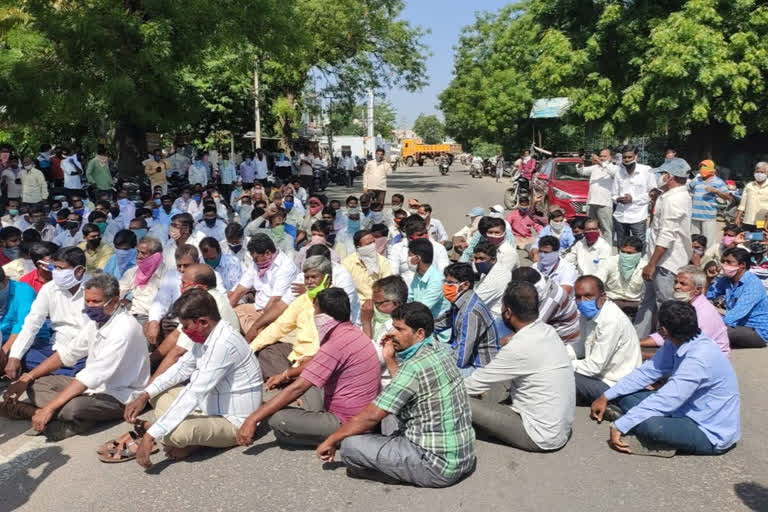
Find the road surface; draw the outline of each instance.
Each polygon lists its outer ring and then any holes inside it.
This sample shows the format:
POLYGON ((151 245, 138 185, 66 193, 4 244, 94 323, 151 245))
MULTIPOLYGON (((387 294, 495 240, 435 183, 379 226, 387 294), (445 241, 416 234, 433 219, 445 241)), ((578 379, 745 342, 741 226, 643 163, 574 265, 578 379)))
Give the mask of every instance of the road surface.
MULTIPOLYGON (((590 422, 587 408, 577 408, 572 438, 563 450, 548 454, 530 454, 497 444, 477 442, 478 468, 472 476, 450 489, 429 490, 351 480, 339 464, 323 464, 312 451, 290 451, 279 448, 270 432, 249 448, 202 452, 188 461, 168 464, 160 453, 152 457, 157 465, 147 473, 134 462, 110 465, 99 462, 94 454, 97 445, 124 432, 125 425, 112 425, 99 432, 50 444, 41 437, 22 436, 29 424, 0 418, 0 511, 156 511, 197 510, 234 512, 255 510, 374 511, 549 510, 647 512, 651 510, 704 511, 768 510, 768 421, 765 394, 768 350, 741 350, 731 355, 742 389, 742 442, 726 455, 715 457, 678 457, 667 459, 627 456, 611 451, 606 444, 608 426, 590 422)), ((465 220, 464 215, 473 207, 502 203, 503 187, 490 178, 475 181, 454 165, 447 177, 440 176, 435 167, 400 168, 391 181, 392 189, 432 204, 435 214, 452 234, 465 220)), ((329 196, 344 199, 352 190, 332 186, 329 196)))

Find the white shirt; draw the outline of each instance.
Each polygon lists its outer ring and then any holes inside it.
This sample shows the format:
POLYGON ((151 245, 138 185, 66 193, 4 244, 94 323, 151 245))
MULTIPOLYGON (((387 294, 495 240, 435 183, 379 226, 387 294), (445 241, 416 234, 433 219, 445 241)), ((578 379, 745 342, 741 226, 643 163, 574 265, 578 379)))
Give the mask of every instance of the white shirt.
POLYGON ((190 185, 194 185, 199 184, 205 187, 208 181, 208 169, 206 165, 191 165, 188 170, 188 180, 190 185))
POLYGON ((21 179, 21 168, 14 169, 6 168, 0 175, 0 179, 7 187, 7 197, 12 198, 21 198, 22 192, 22 184, 16 184, 16 179, 21 179))
POLYGON ((138 270, 138 266, 134 266, 128 269, 123 275, 119 281, 121 298, 125 298, 129 293, 132 295, 130 313, 134 315, 148 315, 150 309, 158 293, 163 281, 166 271, 166 266, 161 263, 144 286, 138 286, 135 282, 135 277, 138 270))
POLYGON ((596 275, 600 267, 604 264, 605 260, 611 256, 612 248, 610 244, 602 238, 598 238, 596 242, 591 246, 588 245, 586 239, 578 240, 562 257, 563 259, 576 267, 580 275, 596 275))
MULTIPOLYGON (((164 245, 163 256, 163 264, 170 269, 176 269, 176 264, 175 253, 178 247, 176 240, 170 239, 170 237, 164 245)), ((194 246, 199 249, 199 244, 205 236, 200 231, 193 231, 187 240, 185 244, 194 246)), ((202 255, 200 255, 200 261, 202 264, 202 255)))
POLYGON ((252 162, 254 162, 255 174, 255 179, 259 180, 263 180, 267 178, 267 174, 268 170, 266 157, 262 161, 257 158, 252 162))
POLYGON ((648 217, 648 206, 650 202, 649 192, 656 187, 656 179, 649 166, 637 163, 631 177, 627 172, 623 163, 615 177, 612 192, 614 201, 628 193, 632 198, 630 203, 618 203, 614 212, 614 218, 620 223, 635 223, 645 221, 648 217))
MULTIPOLYGON (((357 326, 360 326, 360 304, 359 297, 356 286, 352 277, 348 270, 341 263, 332 263, 332 286, 343 289, 347 294, 350 300, 351 318, 351 322, 357 326)), ((283 296, 281 300, 286 304, 290 305, 298 296, 293 292, 290 286, 287 291, 283 296)), ((304 284, 304 272, 298 272, 295 279, 292 284, 304 284)))
POLYGON ((651 223, 648 240, 646 247, 646 254, 649 260, 656 246, 667 247, 666 251, 657 265, 676 274, 679 268, 688 264, 692 255, 691 232, 692 199, 685 186, 678 186, 665 192, 657 199, 654 216, 651 223))
POLYGON ((588 204, 600 206, 612 206, 613 202, 612 193, 615 176, 618 170, 618 166, 609 161, 607 162, 601 162, 601 164, 584 167, 579 171, 579 174, 590 177, 590 182, 588 196, 588 204))
POLYGON ((87 320, 75 339, 67 345, 59 346, 58 353, 64 366, 72 367, 82 358, 87 356, 85 367, 76 374, 75 378, 88 388, 84 394, 89 395, 101 393, 107 394, 126 404, 133 400, 142 392, 150 376, 150 364, 146 341, 141 326, 132 315, 120 307, 101 328, 92 320, 87 320))
POLYGON ((356 166, 355 160, 350 156, 348 156, 343 158, 340 162, 340 167, 346 171, 350 171, 355 170, 356 166))
POLYGON ((555 450, 565 445, 570 435, 575 410, 575 383, 569 357, 563 342, 552 327, 537 320, 518 331, 486 366, 476 370, 463 381, 469 395, 477 395, 489 390, 493 383, 511 381, 510 397, 512 410, 520 414, 525 431, 535 444, 544 450, 555 450))
POLYGON ((255 291, 255 295, 253 307, 257 310, 263 310, 272 297, 284 297, 289 289, 292 282, 294 282, 299 271, 292 259, 283 251, 279 250, 276 258, 263 277, 259 277, 257 266, 254 264, 244 272, 239 284, 244 287, 255 291))
POLYGON ((382 389, 391 382, 392 378, 389 372, 385 361, 384 360, 382 350, 383 350, 382 343, 384 336, 388 334, 393 328, 393 322, 391 318, 381 325, 377 331, 373 333, 373 343, 382 369, 381 377, 382 389))
POLYGON ((519 256, 517 252, 516 244, 509 243, 505 241, 497 247, 497 262, 506 265, 510 270, 510 272, 519 266, 519 256))
POLYGON ((222 416, 239 428, 247 417, 261 405, 263 380, 256 357, 242 336, 225 322, 219 321, 203 345, 197 343, 171 367, 145 389, 151 398, 189 379, 188 383, 165 413, 153 423, 148 432, 156 440, 171 432, 197 408, 206 416, 222 416))
POLYGON ((615 255, 608 258, 600 267, 595 275, 603 281, 606 293, 609 299, 615 300, 634 301, 640 301, 643 296, 645 288, 645 282, 642 276, 642 270, 647 264, 647 258, 642 258, 633 272, 629 280, 625 280, 620 271, 619 266, 619 255, 615 255))
POLYGON ((79 170, 73 160, 75 156, 70 156, 61 163, 61 167, 64 175, 64 188, 71 189, 82 189, 81 174, 73 174, 79 170))
POLYGON ((201 220, 196 227, 196 231, 200 232, 204 237, 211 237, 221 242, 226 240, 225 232, 227 225, 227 223, 220 219, 216 219, 216 221, 213 227, 209 227, 205 221, 206 220, 201 220))
MULTIPOLYGON (((181 274, 173 267, 169 267, 166 271, 159 289, 149 309, 148 316, 148 321, 160 321, 170 310, 175 301, 181 296, 181 283, 182 285, 181 274)), ((219 273, 214 270, 217 284, 217 290, 222 293, 226 293, 222 284, 222 279, 219 273)))
POLYGON ((73 296, 68 290, 61 290, 55 283, 51 281, 43 285, 32 304, 30 311, 26 317, 21 331, 12 346, 10 353, 11 358, 22 359, 24 355, 32 345, 39 331, 46 319, 50 319, 54 342, 53 351, 61 350, 62 346, 69 346, 78 336, 87 318, 83 313, 84 305, 84 293, 82 283, 73 296))
MULTIPOLYGON (((233 331, 240 332, 240 324, 237 315, 231 306, 228 297, 216 289, 212 289, 207 291, 213 297, 215 301, 222 320, 232 327, 233 331)), ((177 328, 179 336, 175 345, 187 351, 191 350, 195 343, 183 332, 181 324, 177 328)))
POLYGON ((431 239, 437 242, 441 243, 449 240, 449 237, 441 221, 437 219, 431 218, 430 220, 430 224, 428 228, 428 232, 431 239))
MULTIPOLYGON (((391 247, 388 259, 393 275, 398 275, 403 278, 409 288, 414 276, 414 272, 408 269, 408 245, 409 241, 406 237, 401 241, 391 247)), ((433 247, 433 264, 442 272, 450 263, 445 247, 437 242, 430 240, 433 247)))
POLYGON ((606 385, 611 386, 642 364, 641 350, 636 330, 629 319, 616 304, 607 299, 596 317, 592 321, 581 315, 580 320, 580 342, 584 343, 585 359, 576 359, 572 349, 569 345, 568 350, 571 354, 573 367, 576 372, 582 375, 601 379, 606 385))
POLYGON ((508 266, 498 262, 491 268, 489 273, 480 280, 474 287, 475 292, 490 310, 494 317, 501 316, 502 299, 507 286, 511 280, 511 273, 513 269, 508 266))
POLYGON ((542 274, 546 276, 551 280, 561 286, 568 286, 573 287, 579 276, 578 272, 574 266, 561 258, 555 268, 548 273, 544 273, 539 266, 539 261, 532 266, 542 274))

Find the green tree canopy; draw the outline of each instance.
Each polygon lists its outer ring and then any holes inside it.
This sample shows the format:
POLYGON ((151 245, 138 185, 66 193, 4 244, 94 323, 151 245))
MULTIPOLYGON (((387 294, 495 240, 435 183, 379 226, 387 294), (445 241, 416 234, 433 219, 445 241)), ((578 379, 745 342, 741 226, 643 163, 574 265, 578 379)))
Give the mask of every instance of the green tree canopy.
POLYGON ((437 144, 443 141, 445 137, 445 127, 438 117, 434 115, 428 115, 421 113, 414 122, 413 131, 422 139, 425 144, 437 144))

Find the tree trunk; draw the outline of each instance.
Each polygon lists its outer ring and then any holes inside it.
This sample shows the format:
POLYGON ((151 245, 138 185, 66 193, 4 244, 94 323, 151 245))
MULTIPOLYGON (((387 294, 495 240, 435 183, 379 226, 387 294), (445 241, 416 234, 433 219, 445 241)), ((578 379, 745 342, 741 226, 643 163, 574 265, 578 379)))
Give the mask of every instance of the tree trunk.
POLYGON ((124 178, 135 177, 143 175, 142 161, 146 159, 148 153, 146 138, 146 129, 126 121, 121 121, 117 126, 115 133, 115 144, 118 150, 117 168, 119 177, 124 178))
POLYGON ((290 105, 294 108, 292 113, 285 111, 281 112, 278 117, 278 121, 280 128, 280 144, 288 154, 294 150, 293 145, 293 139, 295 123, 297 98, 295 92, 289 89, 285 91, 285 98, 290 105))

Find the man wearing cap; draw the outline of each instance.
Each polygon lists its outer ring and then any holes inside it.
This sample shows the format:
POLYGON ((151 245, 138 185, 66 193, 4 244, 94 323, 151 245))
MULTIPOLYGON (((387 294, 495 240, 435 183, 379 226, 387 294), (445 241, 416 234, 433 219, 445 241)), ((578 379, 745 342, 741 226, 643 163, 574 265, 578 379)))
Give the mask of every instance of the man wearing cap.
POLYGON ((457 259, 467 247, 474 234, 478 229, 478 224, 481 218, 486 215, 485 209, 481 207, 474 207, 466 216, 469 222, 452 236, 453 250, 457 259))
POLYGON ((704 160, 699 165, 699 175, 688 184, 688 189, 693 195, 691 222, 691 234, 701 234, 707 238, 707 248, 716 244, 718 236, 717 219, 716 221, 718 197, 726 201, 730 201, 731 195, 728 191, 726 183, 715 174, 715 163, 711 160, 704 160))
POLYGON ((679 158, 673 158, 664 162, 655 172, 660 176, 660 183, 666 191, 658 197, 646 247, 646 255, 650 259, 641 274, 646 282, 645 293, 637 314, 635 323, 637 332, 641 339, 648 336, 654 328, 653 318, 660 305, 665 301, 674 299, 675 276, 680 268, 688 264, 692 254, 691 229, 691 219, 692 203, 691 198, 685 186, 689 167, 685 161, 679 158))

